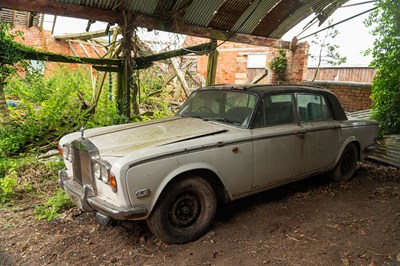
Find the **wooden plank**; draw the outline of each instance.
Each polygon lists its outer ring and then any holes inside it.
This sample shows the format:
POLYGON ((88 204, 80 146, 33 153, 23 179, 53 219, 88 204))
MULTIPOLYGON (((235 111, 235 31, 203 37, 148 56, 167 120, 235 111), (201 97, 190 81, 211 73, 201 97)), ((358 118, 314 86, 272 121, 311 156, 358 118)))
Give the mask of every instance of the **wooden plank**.
POLYGON ((99 59, 95 58, 77 57, 69 56, 47 52, 39 51, 35 51, 31 49, 20 49, 21 53, 23 54, 24 58, 33 60, 46 61, 66 63, 92 64, 112 66, 118 66, 118 67, 122 65, 122 60, 118 59, 99 59))
POLYGON ((268 71, 269 70, 265 69, 263 71, 253 78, 253 80, 249 83, 254 84, 256 84, 262 80, 262 79, 268 75, 268 71))
MULTIPOLYGON (((176 58, 171 58, 172 65, 175 72, 179 80, 186 95, 187 98, 190 94, 189 88, 187 84, 184 76, 184 72, 179 68, 179 64, 176 58)), ((178 94, 179 96, 179 93, 178 94)))
POLYGON ((111 72, 116 72, 118 73, 123 71, 123 67, 121 66, 117 67, 119 66, 108 66, 96 65, 91 66, 98 71, 111 72))
MULTIPOLYGON (((216 75, 218 58, 218 51, 217 49, 213 49, 215 50, 210 53, 209 52, 208 59, 207 69, 206 78, 206 86, 210 86, 215 84, 216 75)), ((217 42, 213 43, 216 44, 216 43, 217 42)))
MULTIPOLYGON (((66 34, 62 35, 54 36, 55 39, 61 39, 82 40, 86 40, 103 37, 108 36, 108 34, 104 31, 106 30, 100 30, 98 31, 89 32, 70 34, 66 34)), ((116 27, 111 27, 109 31, 112 33, 118 27, 114 26, 116 27)))
POLYGON ((74 56, 79 56, 79 55, 73 47, 70 41, 67 41, 68 45, 72 52, 73 52, 74 56))
POLYGON ((79 42, 79 44, 81 48, 84 52, 87 57, 90 57, 90 55, 86 49, 83 43, 81 42, 79 42))
POLYGON ((61 16, 74 17, 84 19, 93 19, 101 21, 110 22, 117 22, 121 19, 120 13, 116 11, 89 7, 66 3, 57 2, 49 0, 32 0, 28 1, 24 0, 1 0, 0 6, 4 8, 11 8, 9 9, 28 11, 40 13, 51 14, 61 16))
POLYGON ((206 54, 210 52, 210 51, 214 46, 215 48, 215 44, 211 43, 206 43, 202 44, 183 48, 166 52, 153 55, 149 56, 140 57, 135 59, 136 64, 138 69, 142 69, 141 65, 144 65, 152 62, 157 61, 168 59, 174 57, 186 55, 191 53, 195 53, 198 55, 206 54))
POLYGON ((100 53, 99 52, 96 47, 98 44, 94 43, 93 43, 89 40, 87 41, 89 45, 97 55, 100 59, 102 57, 100 53))
POLYGON ((73 43, 82 43, 86 45, 100 47, 98 48, 102 48, 105 46, 102 44, 97 42, 97 40, 82 40, 70 39, 66 39, 66 41, 73 43))

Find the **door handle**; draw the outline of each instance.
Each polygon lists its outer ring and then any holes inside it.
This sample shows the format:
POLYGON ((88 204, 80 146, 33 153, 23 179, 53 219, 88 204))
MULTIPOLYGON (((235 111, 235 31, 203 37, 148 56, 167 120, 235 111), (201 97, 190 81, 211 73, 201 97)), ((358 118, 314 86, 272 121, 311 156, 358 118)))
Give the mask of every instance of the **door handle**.
POLYGON ((301 138, 304 138, 306 132, 303 130, 299 130, 301 131, 295 131, 294 134, 301 138))

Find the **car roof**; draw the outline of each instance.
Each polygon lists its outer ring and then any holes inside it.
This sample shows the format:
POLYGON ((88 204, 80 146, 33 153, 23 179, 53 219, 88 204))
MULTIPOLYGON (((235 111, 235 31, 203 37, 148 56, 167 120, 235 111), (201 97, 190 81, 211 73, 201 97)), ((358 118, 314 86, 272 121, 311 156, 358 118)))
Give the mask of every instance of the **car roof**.
POLYGON ((337 120, 347 120, 345 113, 337 97, 329 90, 325 88, 317 86, 302 84, 290 84, 270 85, 266 84, 258 85, 251 84, 235 85, 237 84, 230 85, 225 84, 221 85, 216 85, 202 88, 199 90, 230 90, 245 91, 255 93, 261 96, 266 94, 281 93, 296 93, 300 92, 305 93, 317 93, 325 95, 328 99, 334 114, 334 118, 337 120))
POLYGON ((331 94, 331 92, 325 88, 317 86, 308 85, 302 84, 289 84, 273 85, 263 84, 259 85, 249 84, 239 84, 241 85, 234 84, 228 85, 230 84, 224 84, 220 85, 217 85, 201 88, 201 90, 216 90, 214 89, 223 90, 236 90, 254 92, 258 94, 273 93, 278 92, 282 93, 283 92, 316 92, 328 94, 331 94))

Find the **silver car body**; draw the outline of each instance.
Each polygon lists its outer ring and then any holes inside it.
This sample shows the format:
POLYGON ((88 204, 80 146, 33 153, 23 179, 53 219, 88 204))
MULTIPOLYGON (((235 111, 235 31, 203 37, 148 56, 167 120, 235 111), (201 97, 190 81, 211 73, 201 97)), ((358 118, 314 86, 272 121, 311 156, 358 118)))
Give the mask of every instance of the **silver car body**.
POLYGON ((375 148, 378 129, 376 121, 360 120, 348 120, 335 96, 327 90, 308 86, 218 86, 198 91, 223 91, 227 90, 254 94, 256 101, 254 107, 244 126, 213 119, 186 116, 182 115, 153 121, 97 128, 74 133, 64 136, 59 143, 61 149, 67 147, 72 154, 70 160, 65 159, 66 170, 60 171, 60 184, 77 204, 86 210, 95 211, 105 216, 117 219, 139 220, 148 218, 165 187, 175 178, 186 173, 195 173, 199 175, 207 175, 216 182, 221 189, 224 200, 231 201, 290 182, 334 169, 338 163, 345 148, 350 142, 355 143, 358 149, 359 160, 363 159, 375 148), (327 104, 332 115, 331 119, 315 121, 300 121, 300 104, 294 104, 293 122, 274 125, 256 126, 257 110, 261 110, 261 99, 266 95, 276 95, 285 94, 295 100, 298 93, 323 95, 328 100, 327 104), (108 183, 94 177, 93 162, 96 160, 106 162, 115 178, 117 188, 113 190, 108 183))

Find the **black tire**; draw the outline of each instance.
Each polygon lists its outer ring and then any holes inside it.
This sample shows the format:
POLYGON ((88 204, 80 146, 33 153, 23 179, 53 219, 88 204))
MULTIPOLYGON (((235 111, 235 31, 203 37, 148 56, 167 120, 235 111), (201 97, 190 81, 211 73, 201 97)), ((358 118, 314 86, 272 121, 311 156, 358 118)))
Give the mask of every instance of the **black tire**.
POLYGON ((357 164, 358 158, 358 151, 354 143, 349 143, 344 150, 338 163, 334 170, 332 171, 331 175, 331 179, 335 181, 347 181, 352 178, 355 172, 357 164))
POLYGON ((194 176, 171 183, 165 188, 151 214, 147 221, 149 227, 153 234, 157 236, 163 241, 170 244, 180 244, 195 241, 206 233, 211 225, 215 215, 217 207, 217 199, 214 191, 211 185, 204 179, 200 177, 194 176))

